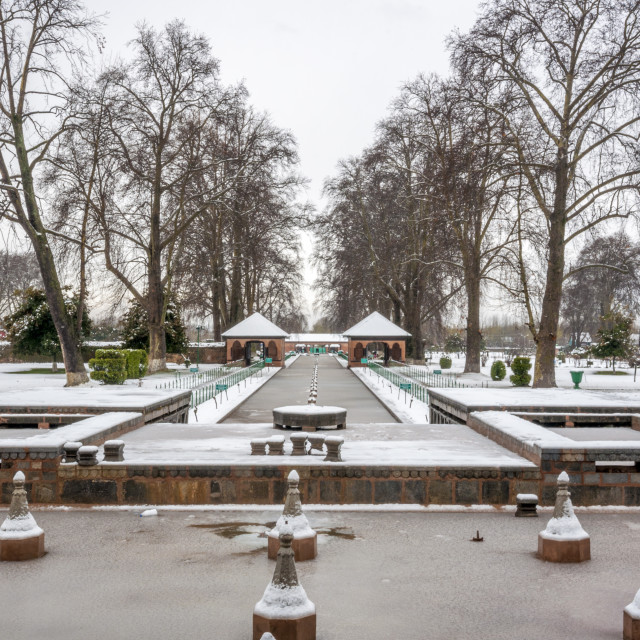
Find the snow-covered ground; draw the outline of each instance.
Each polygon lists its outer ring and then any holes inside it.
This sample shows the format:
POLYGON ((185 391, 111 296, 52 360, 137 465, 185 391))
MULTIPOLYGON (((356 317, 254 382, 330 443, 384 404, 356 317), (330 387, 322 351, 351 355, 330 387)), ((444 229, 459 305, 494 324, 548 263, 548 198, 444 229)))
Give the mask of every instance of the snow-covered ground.
MULTIPOLYGON (((62 388, 66 383, 66 378, 63 367, 60 374, 47 373, 26 373, 33 369, 44 369, 51 370, 51 364, 45 363, 0 363, 0 391, 19 391, 46 388, 62 388)), ((176 372, 189 376, 189 371, 182 365, 169 364, 167 365, 168 371, 143 378, 142 387, 146 389, 154 389, 158 384, 175 378, 176 372)), ((109 387, 117 388, 117 385, 103 385, 96 381, 90 381, 82 387, 109 387)), ((222 366, 201 364, 200 371, 204 371, 222 366)), ((125 386, 138 386, 138 380, 126 380, 125 386)), ((85 366, 89 373, 89 368, 85 366)))
MULTIPOLYGON (((640 390, 640 371, 634 383, 634 370, 624 366, 616 365, 616 371, 624 372, 628 375, 597 375, 601 371, 611 371, 611 367, 607 368, 604 361, 594 360, 594 365, 586 368, 586 360, 582 359, 580 367, 568 358, 564 364, 558 362, 556 368, 556 384, 560 387, 573 387, 570 371, 583 371, 583 378, 579 388, 590 389, 635 389, 640 390)), ((491 380, 490 373, 491 366, 495 360, 504 358, 490 356, 488 360, 486 366, 481 368, 481 374, 463 374, 465 363, 465 356, 461 354, 458 358, 455 354, 434 354, 431 363, 423 368, 427 371, 432 371, 439 368, 439 355, 448 355, 452 360, 452 367, 448 370, 443 370, 441 374, 455 376, 458 381, 470 386, 479 386, 483 383, 498 387, 512 387, 509 377, 512 373, 511 369, 507 366, 507 375, 503 381, 495 382, 491 380)), ((529 372, 532 376, 535 363, 535 357, 531 357, 531 368, 529 372)))
MULTIPOLYGON (((174 464, 277 465, 298 468, 320 465, 334 466, 340 463, 324 462, 324 454, 316 453, 312 455, 292 457, 289 435, 299 431, 275 430, 272 424, 207 424, 206 423, 172 424, 153 423, 123 435, 125 463, 174 464), (267 438, 276 435, 285 435, 284 456, 251 456, 250 439, 267 438)), ((444 466, 481 467, 517 466, 534 469, 534 464, 462 425, 426 425, 401 424, 348 424, 347 430, 325 430, 317 433, 328 436, 337 434, 344 438, 342 456, 344 463, 358 465, 444 466)))
POLYGON ((401 390, 384 378, 374 373, 370 369, 364 368, 355 368, 351 370, 380 400, 402 423, 423 424, 428 423, 428 406, 424 403, 415 398, 412 398, 411 394, 401 390))
POLYGON ((201 404, 197 408, 196 412, 193 408, 189 412, 189 423, 196 422, 210 424, 219 422, 222 419, 254 393, 281 369, 277 368, 263 368, 261 372, 252 376, 229 388, 227 392, 220 393, 215 398, 201 404))

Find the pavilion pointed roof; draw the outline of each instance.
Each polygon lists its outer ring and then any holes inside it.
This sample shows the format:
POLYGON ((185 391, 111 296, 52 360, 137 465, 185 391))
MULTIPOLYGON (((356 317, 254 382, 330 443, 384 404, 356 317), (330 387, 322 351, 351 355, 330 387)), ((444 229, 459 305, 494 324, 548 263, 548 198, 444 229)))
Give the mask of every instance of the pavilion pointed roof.
POLYGON ((405 339, 412 335, 393 323, 378 312, 373 312, 364 319, 343 333, 343 335, 352 338, 390 338, 405 339))
POLYGON ((247 318, 223 333, 222 337, 226 339, 233 338, 286 338, 289 334, 280 328, 261 314, 257 312, 247 318))

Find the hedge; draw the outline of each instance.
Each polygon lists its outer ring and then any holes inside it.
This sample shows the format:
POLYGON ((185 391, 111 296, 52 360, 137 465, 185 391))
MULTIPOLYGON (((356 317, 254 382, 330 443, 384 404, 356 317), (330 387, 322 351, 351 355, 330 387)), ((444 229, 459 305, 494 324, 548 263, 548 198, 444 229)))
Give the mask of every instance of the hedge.
POLYGON ((115 349, 99 349, 95 351, 97 356, 89 361, 89 365, 92 370, 90 374, 91 379, 99 381, 105 384, 112 384, 123 385, 127 377, 127 354, 121 350, 115 349))
POLYGON ((450 357, 445 356, 440 358, 439 362, 441 370, 442 369, 450 369, 452 365, 452 361, 450 357))
POLYGON ((144 377, 146 375, 148 368, 148 357, 147 352, 143 349, 128 349, 123 350, 126 355, 127 365, 126 363, 127 379, 136 379, 144 377))
POLYGON ((490 372, 491 378, 494 381, 500 381, 504 379, 506 375, 506 367, 503 361, 497 360, 492 364, 490 372))
POLYGON ((510 380, 514 386, 528 386, 531 380, 531 376, 528 372, 531 367, 530 357, 516 357, 513 361, 511 367, 514 375, 510 375, 510 380))

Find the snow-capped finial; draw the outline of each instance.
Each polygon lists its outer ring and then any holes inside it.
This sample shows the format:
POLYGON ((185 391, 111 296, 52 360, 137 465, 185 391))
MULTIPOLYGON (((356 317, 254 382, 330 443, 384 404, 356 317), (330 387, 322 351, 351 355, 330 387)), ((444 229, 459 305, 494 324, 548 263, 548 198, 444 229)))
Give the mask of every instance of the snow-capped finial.
POLYGON ((13 482, 14 487, 8 515, 0 527, 0 560, 26 560, 41 557, 44 553, 44 532, 37 524, 29 510, 27 499, 27 493, 25 489, 25 475, 21 470, 14 475, 13 482))
POLYGON ((315 558, 317 554, 317 533, 311 528, 307 519, 302 510, 301 499, 299 488, 300 477, 296 470, 291 470, 288 476, 288 487, 283 512, 277 521, 275 527, 268 532, 268 556, 271 560, 277 558, 280 537, 283 531, 291 531, 293 537, 292 546, 297 562, 315 558))
POLYGON ((310 637, 315 638, 316 620, 316 614, 315 605, 309 600, 303 587, 299 584, 295 567, 294 554, 291 544, 293 540, 293 530, 286 520, 279 535, 280 546, 273 578, 267 587, 260 601, 255 605, 253 617, 254 638, 258 638, 261 633, 276 631, 283 637, 300 639, 310 637), (300 631, 305 631, 301 636, 300 631))
POLYGON ((558 477, 557 482, 558 487, 553 516, 549 521, 546 528, 538 535, 538 554, 542 559, 557 562, 579 562, 590 559, 590 537, 584 530, 575 514, 568 489, 570 479, 565 470, 558 477))
POLYGON ((626 639, 633 640, 638 638, 638 622, 640 622, 640 589, 636 594, 634 600, 623 609, 623 637, 626 639))
POLYGON ((272 634, 268 632, 266 632, 261 636, 260 640, 276 640, 272 634))

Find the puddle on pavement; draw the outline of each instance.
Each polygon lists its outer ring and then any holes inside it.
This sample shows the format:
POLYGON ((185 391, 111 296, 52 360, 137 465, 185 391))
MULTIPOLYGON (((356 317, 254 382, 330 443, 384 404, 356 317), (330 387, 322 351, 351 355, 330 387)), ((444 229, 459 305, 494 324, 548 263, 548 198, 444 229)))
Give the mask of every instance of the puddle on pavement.
MULTIPOLYGON (((233 539, 237 537, 255 534, 260 538, 266 537, 266 532, 274 527, 276 523, 275 521, 266 523, 244 522, 229 522, 217 523, 189 524, 188 526, 192 528, 210 529, 214 533, 219 536, 228 539, 233 539), (257 527, 261 531, 256 531, 257 527)), ((357 537, 351 528, 347 527, 340 527, 326 528, 316 528, 318 535, 323 535, 348 540, 353 540, 357 537)), ((248 552, 242 552, 240 555, 255 553, 261 549, 248 552)))

